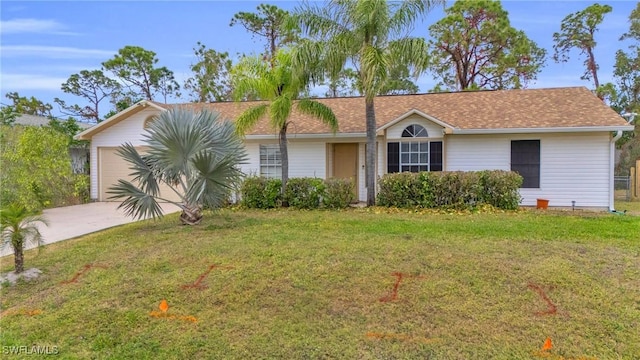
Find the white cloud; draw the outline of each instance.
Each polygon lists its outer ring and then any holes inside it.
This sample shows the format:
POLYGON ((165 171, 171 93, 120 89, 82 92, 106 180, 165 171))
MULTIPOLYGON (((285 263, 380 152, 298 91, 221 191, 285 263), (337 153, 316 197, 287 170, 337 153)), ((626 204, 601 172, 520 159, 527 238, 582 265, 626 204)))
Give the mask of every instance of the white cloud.
POLYGON ((60 59, 83 58, 108 58, 115 54, 118 51, 91 49, 85 49, 69 47, 45 46, 21 45, 12 45, 10 46, 0 46, 0 52, 3 57, 34 57, 60 59))
POLYGON ((5 74, 7 73, 1 75, 1 86, 4 92, 23 90, 56 90, 60 92, 61 84, 68 79, 65 77, 55 77, 37 74, 5 74))
POLYGON ((28 18, 16 19, 0 21, 0 31, 2 34, 31 33, 45 33, 52 34, 75 35, 75 33, 65 31, 66 26, 54 20, 44 20, 28 18))

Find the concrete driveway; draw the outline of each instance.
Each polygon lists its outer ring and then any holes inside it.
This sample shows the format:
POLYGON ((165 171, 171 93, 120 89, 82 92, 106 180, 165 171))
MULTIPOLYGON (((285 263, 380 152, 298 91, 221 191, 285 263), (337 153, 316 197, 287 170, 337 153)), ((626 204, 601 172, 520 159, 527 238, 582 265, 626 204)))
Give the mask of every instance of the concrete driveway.
MULTIPOLYGON (((43 211, 43 215, 48 222, 49 226, 39 225, 39 226, 45 245, 91 233, 112 227, 136 221, 130 217, 125 216, 124 211, 116 209, 120 203, 114 202, 96 202, 92 203, 72 206, 48 209, 43 211)), ((177 206, 165 203, 161 205, 165 214, 176 212, 180 210, 177 206)), ((0 256, 4 256, 13 254, 13 250, 8 246, 1 249, 0 256)), ((34 247, 28 246, 27 249, 34 247)))

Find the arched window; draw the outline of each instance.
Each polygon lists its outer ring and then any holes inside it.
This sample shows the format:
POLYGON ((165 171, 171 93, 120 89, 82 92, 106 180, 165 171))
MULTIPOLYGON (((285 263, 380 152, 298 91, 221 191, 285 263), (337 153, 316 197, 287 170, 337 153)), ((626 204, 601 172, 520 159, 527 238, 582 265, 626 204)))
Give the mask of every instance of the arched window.
POLYGON ((408 126, 404 129, 401 136, 404 138, 407 137, 428 137, 428 134, 426 130, 423 126, 417 124, 413 124, 408 126))
POLYGON ((399 172, 442 171, 443 167, 443 154, 442 141, 428 141, 428 132, 424 127, 418 124, 411 124, 404 129, 401 135, 404 141, 396 142, 389 142, 387 145, 388 148, 387 157, 388 166, 387 173, 399 172))

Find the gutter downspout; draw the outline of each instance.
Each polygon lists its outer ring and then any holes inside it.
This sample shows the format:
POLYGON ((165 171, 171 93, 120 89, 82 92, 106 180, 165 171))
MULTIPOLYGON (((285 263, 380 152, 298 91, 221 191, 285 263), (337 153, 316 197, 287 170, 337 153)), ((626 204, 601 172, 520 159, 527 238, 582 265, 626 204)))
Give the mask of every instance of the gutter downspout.
POLYGON ((611 139, 610 144, 610 167, 609 182, 610 180, 609 189, 610 194, 609 205, 609 211, 615 211, 614 203, 615 185, 614 187, 615 180, 614 182, 615 154, 615 143, 623 136, 623 131, 618 130, 615 136, 611 139))

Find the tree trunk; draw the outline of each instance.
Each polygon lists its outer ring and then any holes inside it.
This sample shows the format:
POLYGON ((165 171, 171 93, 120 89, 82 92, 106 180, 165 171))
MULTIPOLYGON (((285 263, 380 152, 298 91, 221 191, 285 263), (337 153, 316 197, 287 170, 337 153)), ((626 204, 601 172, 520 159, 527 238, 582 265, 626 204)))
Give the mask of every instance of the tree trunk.
POLYGON ((286 190, 286 185, 288 181, 288 174, 289 170, 288 157, 287 131, 288 124, 286 124, 280 129, 279 138, 279 143, 281 160, 282 172, 282 185, 281 192, 283 196, 283 206, 289 206, 284 198, 285 188, 286 190))
POLYGON ((376 123, 374 105, 374 98, 366 99, 366 126, 367 144, 365 160, 366 183, 367 191, 367 206, 374 206, 376 193, 375 182, 376 146, 376 123))
POLYGON ((602 100, 604 100, 604 94, 598 92, 598 89, 600 85, 597 73, 597 65, 595 59, 595 57, 591 48, 587 48, 588 58, 588 71, 590 71, 592 75, 596 92, 598 97, 602 100))
POLYGON ((180 220, 183 225, 196 225, 201 223, 202 217, 202 207, 198 205, 185 205, 181 214, 180 220))
POLYGON ((15 244, 14 245, 14 256, 15 272, 16 274, 21 273, 24 271, 24 263, 23 244, 19 242, 19 246, 15 244))

